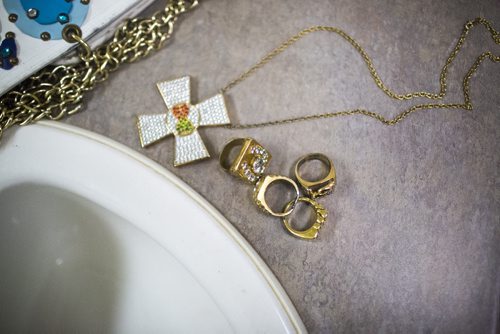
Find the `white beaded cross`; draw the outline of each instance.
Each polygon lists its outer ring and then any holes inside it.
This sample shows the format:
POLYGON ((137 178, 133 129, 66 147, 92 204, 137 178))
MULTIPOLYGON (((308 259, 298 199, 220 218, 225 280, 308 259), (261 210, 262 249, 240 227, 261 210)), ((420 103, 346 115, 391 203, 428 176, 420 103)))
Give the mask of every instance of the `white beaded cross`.
POLYGON ((175 146, 175 157, 174 166, 180 166, 201 159, 207 158, 210 156, 197 130, 201 126, 212 126, 230 124, 229 118, 222 94, 216 95, 196 105, 190 105, 190 78, 187 76, 175 80, 157 83, 157 86, 168 108, 168 112, 161 114, 152 114, 138 115, 137 122, 141 146, 144 147, 165 137, 171 134, 175 136, 176 141, 175 146))

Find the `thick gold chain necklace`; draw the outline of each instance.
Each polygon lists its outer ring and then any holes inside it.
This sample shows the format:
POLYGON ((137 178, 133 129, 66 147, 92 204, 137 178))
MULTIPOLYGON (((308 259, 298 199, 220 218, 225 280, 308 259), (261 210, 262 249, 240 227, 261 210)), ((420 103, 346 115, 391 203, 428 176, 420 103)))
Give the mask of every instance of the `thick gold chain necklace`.
POLYGON ((95 88, 96 84, 107 80, 110 73, 116 71, 123 63, 132 63, 145 57, 162 47, 171 37, 174 29, 174 25, 179 16, 197 6, 198 0, 177 0, 168 2, 165 8, 149 18, 137 18, 126 21, 116 30, 111 40, 92 51, 88 44, 82 40, 80 31, 73 31, 64 38, 69 42, 75 42, 80 46, 79 55, 80 60, 77 64, 52 66, 46 68, 29 78, 0 98, 0 140, 5 130, 15 125, 26 125, 43 119, 58 120, 81 110, 84 94, 95 88))
MULTIPOLYGON (((98 83, 106 80, 110 73, 118 69, 121 64, 134 62, 161 48, 172 35, 175 22, 180 15, 195 7, 198 1, 170 1, 165 9, 146 19, 131 19, 119 27, 109 42, 92 51, 88 45, 76 32, 67 37, 80 45, 80 62, 72 65, 63 65, 46 68, 28 79, 2 97, 0 101, 0 139, 5 130, 15 125, 26 125, 42 119, 58 120, 81 110, 84 93, 93 89, 98 83)), ((316 26, 305 29, 291 37, 266 55, 258 62, 222 88, 220 92, 225 93, 243 81, 299 40, 311 33, 322 31, 334 33, 342 37, 360 54, 377 86, 387 95, 396 100, 409 100, 419 97, 435 100, 441 100, 446 96, 448 70, 462 47, 470 30, 476 26, 481 25, 485 27, 496 44, 500 44, 500 35, 487 19, 477 18, 466 23, 455 46, 449 55, 440 73, 440 91, 436 93, 424 92, 396 93, 385 85, 375 69, 372 60, 358 42, 341 29, 328 26, 316 26)), ((254 128, 325 118, 331 118, 340 116, 363 115, 373 118, 387 125, 395 125, 412 113, 420 110, 437 109, 457 109, 472 110, 473 106, 470 97, 470 79, 485 59, 489 59, 495 63, 500 62, 500 56, 486 50, 478 56, 463 78, 462 86, 464 99, 463 103, 435 103, 417 104, 401 112, 390 120, 378 113, 362 109, 329 112, 250 124, 233 124, 224 126, 231 129, 254 128)))

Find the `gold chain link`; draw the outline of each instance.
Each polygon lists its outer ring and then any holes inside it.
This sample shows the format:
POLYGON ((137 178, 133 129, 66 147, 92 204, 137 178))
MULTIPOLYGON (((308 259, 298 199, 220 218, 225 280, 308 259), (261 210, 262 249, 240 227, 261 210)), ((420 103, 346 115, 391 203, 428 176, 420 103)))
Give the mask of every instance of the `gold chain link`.
MULTIPOLYGON (((461 49, 470 30, 477 25, 483 25, 488 31, 496 44, 500 44, 500 35, 488 20, 481 18, 477 18, 466 23, 456 45, 448 57, 442 69, 439 77, 440 87, 439 93, 433 93, 421 91, 403 94, 398 94, 385 85, 376 70, 370 57, 357 41, 341 29, 329 26, 314 26, 303 30, 291 37, 266 55, 261 60, 224 87, 220 92, 225 93, 246 79, 298 41, 313 32, 324 31, 336 33, 349 43, 361 56, 368 68, 373 79, 378 87, 388 96, 397 100, 409 100, 419 97, 435 100, 439 100, 445 97, 447 92, 447 80, 448 70, 461 49)), ((239 124, 227 125, 226 128, 234 129, 253 128, 284 124, 317 119, 356 115, 364 115, 375 119, 387 125, 395 125, 414 112, 423 109, 459 109, 472 110, 473 106, 470 97, 470 79, 485 59, 489 59, 494 62, 500 62, 500 57, 488 51, 480 55, 466 73, 462 84, 464 103, 437 103, 417 104, 401 112, 390 120, 378 113, 362 109, 358 109, 309 115, 293 118, 249 124, 239 124)))
POLYGON ((0 139, 5 130, 15 125, 25 125, 43 119, 57 120, 77 112, 82 108, 82 100, 85 93, 93 89, 97 83, 105 81, 110 73, 118 69, 121 64, 134 62, 161 48, 172 35, 174 24, 179 15, 189 10, 197 5, 197 0, 186 1, 182 0, 168 1, 165 8, 149 18, 128 20, 116 30, 112 39, 107 43, 92 51, 87 43, 74 33, 71 37, 80 45, 79 60, 78 64, 54 66, 46 68, 26 80, 2 97, 0 101, 0 139))

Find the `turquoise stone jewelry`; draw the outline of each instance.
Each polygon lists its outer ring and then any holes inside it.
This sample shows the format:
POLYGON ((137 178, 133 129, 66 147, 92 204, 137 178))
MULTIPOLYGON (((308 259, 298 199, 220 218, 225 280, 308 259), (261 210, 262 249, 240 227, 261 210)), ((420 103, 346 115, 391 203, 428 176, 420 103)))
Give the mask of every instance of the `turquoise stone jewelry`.
POLYGON ((18 28, 24 33, 33 37, 46 41, 54 39, 58 40, 63 38, 62 31, 66 25, 71 24, 78 26, 82 25, 87 15, 89 8, 89 0, 2 0, 5 8, 9 14, 9 20, 15 23, 18 28))
POLYGON ((161 94, 168 109, 168 113, 140 115, 137 118, 137 124, 141 146, 144 147, 172 134, 175 136, 175 157, 174 166, 180 166, 198 160, 210 157, 208 152, 197 130, 200 126, 213 126, 230 124, 229 118, 225 104, 223 94, 218 94, 196 105, 190 104, 190 78, 187 76, 175 80, 157 83, 157 86, 161 94))

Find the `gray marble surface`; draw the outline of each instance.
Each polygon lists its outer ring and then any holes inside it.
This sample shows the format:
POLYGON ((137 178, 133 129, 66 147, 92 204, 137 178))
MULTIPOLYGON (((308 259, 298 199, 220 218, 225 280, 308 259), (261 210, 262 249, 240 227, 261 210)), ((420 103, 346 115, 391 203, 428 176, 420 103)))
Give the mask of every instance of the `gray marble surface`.
MULTIPOLYGON (((208 0, 178 23, 174 38, 165 49, 148 58, 115 73, 86 100, 86 111, 69 118, 65 122, 97 132, 127 145, 165 166, 206 198, 223 213, 255 248, 284 286, 311 333, 493 333, 499 330, 500 257, 500 191, 499 184, 500 66, 487 61, 473 78, 471 94, 475 108, 471 113, 461 110, 422 111, 394 128, 363 117, 341 118, 250 130, 201 129, 209 150, 215 158, 229 138, 253 136, 274 154, 270 172, 289 174, 298 156, 315 151, 323 152, 333 159, 337 169, 338 185, 334 194, 320 201, 330 210, 330 218, 316 242, 298 240, 286 234, 279 221, 260 212, 250 199, 251 188, 224 173, 214 159, 180 168, 172 167, 174 143, 171 138, 147 149, 140 148, 133 118, 137 113, 157 113, 166 110, 154 83, 191 74, 195 102, 208 97, 290 35, 307 26, 325 24, 344 28, 365 47, 384 81, 397 92, 420 90, 438 91, 438 73, 466 21, 480 15, 492 20, 500 30, 500 3, 496 0, 388 1, 340 0, 295 1, 241 0, 208 0)), ((317 33, 301 41, 257 74, 232 90, 227 97, 231 119, 238 124, 361 107, 380 112, 389 117, 411 104, 393 101, 377 89, 361 59, 346 42, 333 34, 317 33)), ((477 55, 486 50, 500 51, 482 27, 474 30, 450 71, 449 94, 444 101, 461 101, 461 79, 477 55)))

